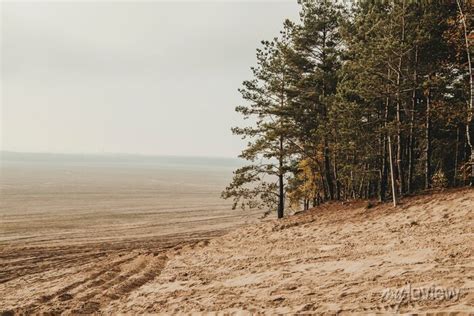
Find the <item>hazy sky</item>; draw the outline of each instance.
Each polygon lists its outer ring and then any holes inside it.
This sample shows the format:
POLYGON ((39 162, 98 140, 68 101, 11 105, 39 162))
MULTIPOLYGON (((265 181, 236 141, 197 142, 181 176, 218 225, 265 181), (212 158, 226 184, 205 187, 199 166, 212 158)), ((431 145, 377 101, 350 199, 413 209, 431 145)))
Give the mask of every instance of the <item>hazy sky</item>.
POLYGON ((269 1, 261 2, 239 1, 201 2, 160 2, 156 1, 128 2, 95 1, 79 2, 1 2, 1 71, 2 149, 16 151, 93 153, 108 152, 175 155, 236 156, 244 143, 230 133, 230 127, 244 122, 234 111, 235 106, 241 103, 240 95, 237 91, 242 81, 250 77, 249 67, 255 64, 255 51, 261 39, 270 39, 278 34, 285 17, 297 20, 298 6, 295 0, 281 2, 269 1))

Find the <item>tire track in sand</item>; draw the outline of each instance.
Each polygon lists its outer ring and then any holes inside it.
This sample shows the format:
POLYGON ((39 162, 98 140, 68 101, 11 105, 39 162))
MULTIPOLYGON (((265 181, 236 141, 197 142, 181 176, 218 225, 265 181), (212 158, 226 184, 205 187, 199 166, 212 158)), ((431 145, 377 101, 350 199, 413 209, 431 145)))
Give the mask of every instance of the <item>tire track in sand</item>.
POLYGON ((126 258, 117 256, 112 262, 104 265, 91 267, 87 272, 79 270, 77 274, 86 274, 85 276, 75 275, 72 277, 77 280, 63 287, 51 294, 41 296, 34 302, 11 311, 16 314, 50 313, 55 314, 65 313, 80 314, 85 314, 96 313, 113 301, 126 298, 130 293, 159 276, 168 259, 166 251, 157 254, 151 251, 139 251, 130 253, 126 258))

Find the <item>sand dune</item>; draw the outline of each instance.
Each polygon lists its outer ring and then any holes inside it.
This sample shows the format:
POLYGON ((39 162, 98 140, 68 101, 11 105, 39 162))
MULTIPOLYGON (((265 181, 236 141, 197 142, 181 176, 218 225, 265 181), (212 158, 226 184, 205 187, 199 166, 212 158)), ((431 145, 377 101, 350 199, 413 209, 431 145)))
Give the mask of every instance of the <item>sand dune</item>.
POLYGON ((109 312, 156 312, 160 313, 204 311, 285 313, 344 312, 350 313, 387 312, 418 312, 423 313, 440 312, 474 312, 474 264, 472 250, 473 231, 474 191, 465 190, 456 192, 420 197, 405 201, 401 207, 396 209, 386 205, 367 209, 362 204, 330 205, 281 221, 274 221, 244 228, 197 246, 189 246, 169 252, 170 259, 157 278, 141 287, 125 298, 116 301, 104 309, 109 312), (459 297, 450 299, 415 299, 400 301, 383 297, 384 290, 403 288, 409 284, 413 288, 460 289, 459 297))
POLYGON ((14 246, 1 249, 2 260, 0 291, 3 295, 0 305, 0 310, 16 312, 91 313, 156 313, 160 314, 215 311, 233 313, 313 313, 326 312, 359 313, 396 312, 441 313, 474 312, 474 262, 472 253, 474 197, 474 191, 465 189, 407 199, 398 209, 385 204, 367 209, 365 203, 331 204, 280 221, 272 220, 243 227, 222 236, 218 232, 182 235, 171 238, 143 238, 128 241, 87 244, 73 247, 67 245, 40 249, 14 246), (459 296, 443 299, 397 299, 386 296, 388 289, 402 289, 408 286, 414 289, 431 288, 460 290, 459 296))

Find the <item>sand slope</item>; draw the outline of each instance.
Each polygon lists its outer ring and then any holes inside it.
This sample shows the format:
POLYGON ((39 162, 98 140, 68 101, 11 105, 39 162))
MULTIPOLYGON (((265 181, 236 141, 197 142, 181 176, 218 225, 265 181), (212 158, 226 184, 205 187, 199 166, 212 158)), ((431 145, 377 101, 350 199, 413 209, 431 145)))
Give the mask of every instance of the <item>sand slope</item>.
POLYGON ((167 312, 216 311, 236 312, 241 311, 274 313, 351 312, 442 312, 474 312, 474 279, 473 241, 474 190, 463 190, 442 194, 413 198, 396 209, 386 205, 368 209, 362 205, 331 205, 281 221, 273 221, 244 228, 196 247, 186 247, 170 253, 171 258, 159 276, 153 281, 142 286, 125 299, 119 300, 107 307, 106 311, 139 312, 167 312), (445 287, 462 288, 458 300, 433 300, 405 301, 398 306, 396 301, 381 299, 384 288, 400 288, 408 283, 413 287, 445 287))
POLYGON ((244 313, 248 312, 283 313, 348 312, 371 313, 378 312, 474 312, 474 262, 473 258, 474 222, 474 190, 465 189, 407 199, 397 209, 385 204, 367 209, 364 202, 348 204, 332 204, 279 221, 271 220, 255 225, 249 225, 222 236, 188 235, 170 242, 159 240, 138 240, 113 244, 94 244, 56 249, 60 256, 54 254, 54 248, 43 254, 34 249, 23 248, 21 256, 16 249, 2 248, 2 263, 0 311, 22 312, 89 313, 158 313, 162 314, 212 311, 244 313), (398 289, 408 286, 415 288, 461 289, 459 295, 451 299, 409 299, 398 300, 385 297, 386 289, 398 289))

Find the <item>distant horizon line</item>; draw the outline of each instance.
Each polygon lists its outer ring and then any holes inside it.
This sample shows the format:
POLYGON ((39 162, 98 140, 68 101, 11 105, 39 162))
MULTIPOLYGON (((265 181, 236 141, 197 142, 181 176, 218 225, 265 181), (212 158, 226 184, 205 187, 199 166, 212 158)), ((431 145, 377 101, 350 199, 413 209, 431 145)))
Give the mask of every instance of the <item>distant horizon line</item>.
POLYGON ((147 157, 166 157, 171 158, 175 157, 190 158, 194 158, 229 159, 241 160, 243 159, 236 156, 233 157, 229 156, 215 156, 211 155, 207 156, 203 155, 187 155, 165 154, 156 154, 134 153, 112 152, 58 152, 36 151, 22 151, 8 150, 0 149, 0 154, 6 153, 17 154, 26 154, 49 155, 65 155, 63 156, 72 155, 95 156, 124 156, 147 157))

